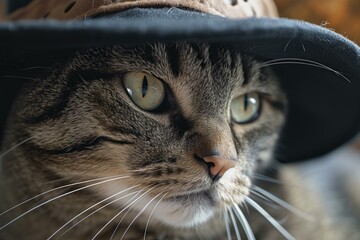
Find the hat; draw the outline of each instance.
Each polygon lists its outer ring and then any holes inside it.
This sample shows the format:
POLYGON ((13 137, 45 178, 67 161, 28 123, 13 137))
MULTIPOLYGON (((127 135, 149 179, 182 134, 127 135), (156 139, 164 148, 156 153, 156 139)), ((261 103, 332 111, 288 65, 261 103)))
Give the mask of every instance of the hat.
POLYGON ((201 42, 231 44, 245 53, 263 61, 276 72, 289 99, 289 108, 287 122, 280 140, 280 153, 277 157, 283 162, 292 162, 316 157, 330 151, 352 139, 360 131, 360 48, 348 39, 330 30, 301 21, 278 18, 276 8, 272 0, 48 0, 37 0, 29 1, 11 0, 9 4, 8 20, 0 23, 0 85, 1 129, 4 124, 5 118, 17 88, 21 83, 21 67, 33 65, 37 62, 46 61, 50 57, 61 57, 61 53, 67 50, 89 47, 102 47, 114 45, 134 46, 153 42, 201 42))

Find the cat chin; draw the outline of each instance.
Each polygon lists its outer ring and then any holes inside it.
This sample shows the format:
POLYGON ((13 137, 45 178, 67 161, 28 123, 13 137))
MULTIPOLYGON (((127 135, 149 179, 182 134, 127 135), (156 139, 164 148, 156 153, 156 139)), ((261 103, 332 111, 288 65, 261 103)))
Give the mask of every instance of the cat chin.
POLYGON ((153 218, 162 223, 169 226, 177 228, 191 228, 203 224, 211 219, 215 214, 217 210, 212 206, 207 203, 201 203, 200 198, 199 201, 194 200, 194 202, 186 204, 182 203, 166 202, 160 203, 157 209, 153 214, 153 218))
MULTIPOLYGON (((151 218, 151 221, 155 221, 172 227, 181 228, 189 228, 197 226, 210 220, 219 209, 218 205, 214 203, 214 200, 211 194, 206 191, 195 193, 190 195, 178 196, 162 200, 159 203, 160 197, 155 198, 150 196, 143 191, 136 197, 141 197, 131 207, 129 203, 134 203, 133 195, 121 199, 113 204, 115 204, 124 207, 128 206, 138 211, 142 211, 142 218, 147 219, 151 218)), ((124 184, 118 184, 109 183, 106 188, 96 188, 98 193, 104 196, 110 196, 130 188, 124 184)), ((130 193, 125 191, 123 195, 130 193)))

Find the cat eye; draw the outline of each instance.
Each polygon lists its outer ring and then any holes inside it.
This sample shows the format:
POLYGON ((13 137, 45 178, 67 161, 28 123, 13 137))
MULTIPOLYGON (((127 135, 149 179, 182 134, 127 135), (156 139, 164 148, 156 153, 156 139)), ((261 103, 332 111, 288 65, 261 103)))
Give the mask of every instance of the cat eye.
POLYGON ((261 100, 259 94, 255 93, 249 93, 238 97, 232 100, 230 108, 232 120, 239 124, 243 124, 251 122, 257 119, 260 113, 261 104, 261 100))
POLYGON ((142 72, 127 72, 123 77, 123 83, 124 87, 128 94, 131 99, 137 106, 146 111, 151 111, 155 110, 161 106, 165 98, 165 88, 163 82, 157 78, 142 72))

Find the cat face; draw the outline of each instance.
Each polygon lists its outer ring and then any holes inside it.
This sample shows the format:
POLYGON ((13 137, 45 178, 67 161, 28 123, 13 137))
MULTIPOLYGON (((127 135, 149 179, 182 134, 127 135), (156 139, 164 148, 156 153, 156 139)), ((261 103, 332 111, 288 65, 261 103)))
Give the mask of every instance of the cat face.
POLYGON ((66 63, 59 64, 48 78, 26 86, 13 111, 5 142, 5 147, 27 139, 17 150, 15 155, 9 154, 8 158, 22 158, 22 160, 4 161, 7 168, 21 169, 22 174, 37 181, 52 182, 57 179, 67 179, 70 183, 98 179, 101 183, 85 189, 98 201, 105 200, 117 209, 132 203, 134 208, 153 219, 175 227, 190 227, 206 222, 215 214, 235 204, 241 204, 249 193, 252 173, 270 162, 284 118, 286 99, 272 73, 251 58, 240 54, 236 49, 216 45, 179 43, 175 44, 157 44, 134 48, 122 48, 118 47, 83 51, 66 63))

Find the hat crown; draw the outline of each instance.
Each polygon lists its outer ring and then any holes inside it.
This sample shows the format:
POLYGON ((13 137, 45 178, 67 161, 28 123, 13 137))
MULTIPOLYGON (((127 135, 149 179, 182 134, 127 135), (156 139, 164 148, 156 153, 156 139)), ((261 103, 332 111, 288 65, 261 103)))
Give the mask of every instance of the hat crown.
POLYGON ((272 17, 277 17, 277 11, 273 0, 34 0, 25 6, 18 9, 9 15, 9 18, 13 20, 32 19, 38 19, 49 18, 61 20, 82 19, 89 17, 93 17, 98 15, 122 11, 136 7, 141 8, 175 7, 213 14, 225 17, 232 18, 261 17, 261 16, 272 17))

